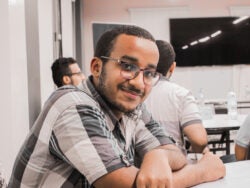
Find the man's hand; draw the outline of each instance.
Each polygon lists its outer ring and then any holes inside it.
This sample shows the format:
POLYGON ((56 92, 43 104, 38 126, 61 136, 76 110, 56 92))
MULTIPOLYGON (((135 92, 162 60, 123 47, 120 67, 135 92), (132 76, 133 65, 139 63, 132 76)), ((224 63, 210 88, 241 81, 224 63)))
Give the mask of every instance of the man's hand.
POLYGON ((201 166, 200 167, 205 169, 204 174, 203 172, 202 178, 204 182, 213 181, 214 181, 223 177, 226 175, 226 171, 225 167, 223 163, 219 157, 215 155, 210 152, 206 152, 203 156, 198 162, 197 165, 201 166))
POLYGON ((136 181, 136 187, 139 188, 149 188, 147 187, 153 188, 160 187, 169 188, 173 188, 172 171, 169 164, 168 159, 166 156, 166 151, 163 150, 165 149, 155 149, 151 151, 150 151, 145 155, 140 169, 137 176, 136 181))
POLYGON ((225 176, 226 172, 224 164, 222 162, 219 157, 215 155, 210 152, 205 152, 202 158, 195 164, 188 164, 183 168, 180 170, 173 173, 173 186, 176 188, 192 187, 192 186, 200 184, 206 182, 214 181, 219 179, 225 176))

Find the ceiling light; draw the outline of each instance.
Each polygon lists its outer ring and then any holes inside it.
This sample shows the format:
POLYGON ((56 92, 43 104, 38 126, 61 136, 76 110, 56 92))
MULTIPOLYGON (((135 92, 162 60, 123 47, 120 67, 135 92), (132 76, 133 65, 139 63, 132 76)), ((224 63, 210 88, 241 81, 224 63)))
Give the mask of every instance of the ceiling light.
POLYGON ((189 44, 192 46, 198 44, 198 41, 194 41, 189 44))
POLYGON ((212 38, 217 36, 221 34, 222 33, 221 30, 219 30, 217 31, 212 34, 211 35, 212 38))
POLYGON ((249 18, 249 16, 243 16, 233 21, 233 24, 237 24, 243 21, 243 20, 247 20, 245 19, 249 18))
POLYGON ((182 47, 183 50, 188 48, 188 45, 186 45, 182 47))
POLYGON ((209 36, 199 39, 199 42, 205 42, 209 40, 211 38, 209 36))

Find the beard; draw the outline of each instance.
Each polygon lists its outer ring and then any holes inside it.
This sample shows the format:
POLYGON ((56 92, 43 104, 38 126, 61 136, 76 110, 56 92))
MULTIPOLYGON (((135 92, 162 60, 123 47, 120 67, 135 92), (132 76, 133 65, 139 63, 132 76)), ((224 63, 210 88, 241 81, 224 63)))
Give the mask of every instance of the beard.
MULTIPOLYGON (((111 110, 113 110, 121 112, 130 117, 135 115, 135 109, 130 110, 128 109, 118 102, 114 100, 114 99, 109 91, 112 89, 106 84, 105 85, 107 74, 107 73, 104 66, 101 73, 99 78, 99 82, 97 88, 98 91, 101 96, 107 104, 111 110)), ((122 88, 123 82, 116 87, 122 88)))

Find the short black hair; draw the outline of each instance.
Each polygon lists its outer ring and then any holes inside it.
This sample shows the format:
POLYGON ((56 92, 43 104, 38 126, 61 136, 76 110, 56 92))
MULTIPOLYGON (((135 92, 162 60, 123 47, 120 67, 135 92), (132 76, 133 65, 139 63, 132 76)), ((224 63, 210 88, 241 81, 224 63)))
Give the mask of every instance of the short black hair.
POLYGON ((97 57, 105 56, 109 57, 112 50, 114 46, 116 40, 119 35, 123 34, 135 36, 141 38, 147 39, 152 41, 155 42, 155 40, 151 33, 144 29, 140 27, 132 25, 122 25, 124 26, 119 26, 107 31, 103 34, 102 35, 98 41, 95 49, 94 56, 97 57))
POLYGON ((76 60, 74 58, 70 57, 61 57, 57 59, 56 59, 53 63, 51 67, 53 80, 55 84, 59 87, 63 86, 63 76, 70 74, 71 74, 71 69, 70 71, 69 65, 77 63, 76 62, 76 60))
POLYGON ((162 75, 166 75, 169 70, 169 69, 175 60, 176 56, 173 46, 169 43, 165 41, 161 40, 156 40, 156 44, 158 48, 159 52, 159 60, 157 66, 157 72, 161 73, 162 75))

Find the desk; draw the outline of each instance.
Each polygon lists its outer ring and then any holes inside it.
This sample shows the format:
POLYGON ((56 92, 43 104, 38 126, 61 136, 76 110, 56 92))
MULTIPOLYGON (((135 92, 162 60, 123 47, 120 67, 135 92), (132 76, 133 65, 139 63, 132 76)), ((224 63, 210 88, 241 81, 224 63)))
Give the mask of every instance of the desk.
POLYGON ((226 176, 222 179, 212 182, 205 183, 192 187, 195 188, 249 188, 250 186, 250 160, 246 160, 248 161, 242 161, 230 163, 225 164, 226 168, 226 176))
POLYGON ((215 152, 215 151, 226 150, 226 154, 229 155, 230 153, 230 143, 234 141, 230 140, 230 131, 233 130, 238 130, 243 123, 247 115, 243 114, 239 114, 236 120, 230 120, 227 114, 215 114, 212 119, 207 120, 203 120, 203 124, 206 130, 208 135, 213 135, 217 134, 223 135, 223 138, 219 141, 212 141, 208 143, 210 144, 217 143, 221 142, 226 144, 226 147, 224 148, 210 149, 215 152))
MULTIPOLYGON (((215 112, 221 114, 221 113, 226 114, 227 112, 227 101, 225 100, 220 100, 217 99, 213 100, 207 100, 206 99, 205 104, 212 104, 214 106, 215 112)), ((238 100, 237 103, 237 107, 239 112, 248 113, 250 112, 250 100, 238 100)))

